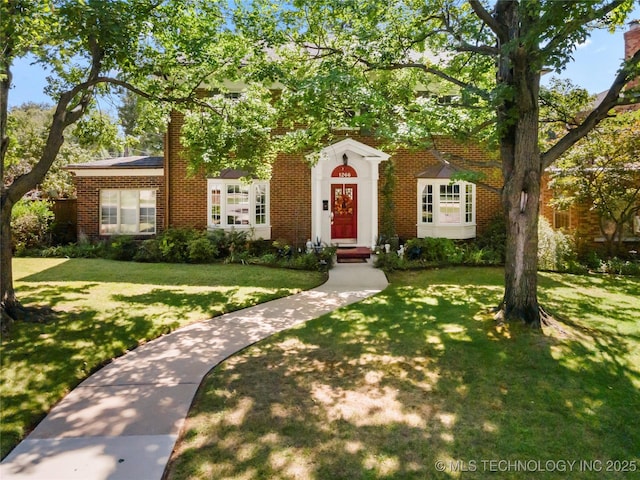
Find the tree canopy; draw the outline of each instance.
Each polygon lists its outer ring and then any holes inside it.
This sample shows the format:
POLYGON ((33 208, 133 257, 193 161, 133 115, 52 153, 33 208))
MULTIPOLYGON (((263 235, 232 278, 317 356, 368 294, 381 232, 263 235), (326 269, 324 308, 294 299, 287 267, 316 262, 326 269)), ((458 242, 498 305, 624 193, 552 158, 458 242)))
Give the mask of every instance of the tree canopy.
POLYGON ((541 310, 537 300, 537 227, 541 180, 544 170, 609 115, 613 107, 638 102, 637 90, 624 90, 625 85, 639 73, 640 51, 624 62, 600 104, 578 119, 574 127, 541 147, 539 142, 540 120, 540 78, 543 70, 561 71, 572 58, 574 50, 597 28, 615 29, 623 24, 635 4, 634 0, 571 1, 461 0, 299 0, 289 3, 256 0, 242 7, 248 9, 242 28, 273 50, 280 80, 285 87, 279 101, 307 126, 288 135, 295 141, 305 140, 311 145, 331 136, 331 127, 344 120, 344 111, 358 111, 349 120, 360 127, 373 127, 376 135, 407 143, 430 141, 434 133, 495 144, 502 163, 503 188, 501 193, 507 230, 505 289, 500 318, 520 320, 537 328, 541 324, 541 310))
MULTIPOLYGON (((245 68, 255 52, 253 45, 233 30, 233 9, 223 1, 187 0, 88 0, 81 2, 66 0, 8 0, 0 4, 0 177, 4 178, 4 166, 12 141, 8 133, 10 88, 12 84, 12 66, 16 60, 29 55, 49 72, 47 91, 54 105, 44 142, 29 169, 13 177, 10 183, 2 184, 0 200, 2 224, 0 278, 0 299, 3 315, 10 311, 12 316, 19 310, 11 276, 10 219, 12 206, 26 193, 42 182, 60 152, 67 128, 83 119, 94 103, 96 94, 124 88, 153 102, 156 115, 166 114, 172 108, 186 108, 194 105, 212 115, 227 119, 229 112, 220 106, 206 102, 198 95, 201 88, 239 79, 240 75, 250 76, 251 68, 245 68)), ((259 164, 261 151, 243 149, 245 138, 255 138, 254 132, 241 127, 230 141, 208 146, 218 146, 251 156, 259 164)))
MULTIPOLYGON (((542 172, 607 116, 612 107, 638 100, 622 87, 639 73, 640 51, 622 65, 603 101, 572 128, 541 150, 539 142, 540 76, 543 69, 563 70, 577 46, 596 28, 616 28, 624 23, 635 2, 631 0, 566 1, 460 0, 315 0, 231 2, 196 0, 32 1, 10 0, 0 5, 0 154, 3 166, 9 143, 7 135, 7 108, 13 61, 30 53, 51 72, 48 90, 56 104, 45 146, 35 167, 2 189, 3 226, 13 204, 45 175, 62 146, 64 130, 85 115, 99 90, 119 87, 156 102, 155 112, 166 114, 171 107, 185 113, 184 141, 193 167, 212 173, 231 166, 265 177, 278 150, 313 150, 330 140, 337 126, 356 126, 395 144, 433 146, 435 133, 492 144, 500 154, 504 186, 501 193, 508 233, 503 317, 523 320, 534 327, 540 325, 536 272, 538 202, 542 172), (269 91, 275 88, 280 92, 274 100, 269 91)), ((11 286, 9 253, 2 256, 2 305, 16 303, 11 286)))

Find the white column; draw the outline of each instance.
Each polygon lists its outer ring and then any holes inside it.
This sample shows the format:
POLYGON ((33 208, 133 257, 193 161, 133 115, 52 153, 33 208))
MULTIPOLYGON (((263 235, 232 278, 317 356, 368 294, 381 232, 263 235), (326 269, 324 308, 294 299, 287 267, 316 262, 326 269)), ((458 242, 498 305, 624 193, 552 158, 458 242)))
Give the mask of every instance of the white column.
POLYGON ((311 218, 312 220, 312 225, 311 232, 312 236, 311 240, 315 241, 316 237, 322 237, 322 200, 321 196, 322 176, 322 170, 320 166, 320 162, 319 162, 312 167, 312 186, 311 184, 312 192, 311 204, 312 212, 311 218))
POLYGON ((374 246, 376 242, 376 238, 378 235, 378 220, 379 216, 378 201, 378 197, 379 165, 381 160, 379 158, 369 157, 363 157, 370 162, 371 174, 371 237, 369 246, 374 246))

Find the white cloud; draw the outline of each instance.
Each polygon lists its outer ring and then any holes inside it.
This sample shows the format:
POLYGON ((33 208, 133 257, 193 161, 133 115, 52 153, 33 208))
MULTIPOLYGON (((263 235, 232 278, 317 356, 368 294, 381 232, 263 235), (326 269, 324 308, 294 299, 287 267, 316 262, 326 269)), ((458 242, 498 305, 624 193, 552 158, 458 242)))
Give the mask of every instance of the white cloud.
POLYGON ((584 48, 588 46, 592 43, 591 39, 588 38, 585 42, 578 44, 576 44, 576 48, 579 49, 580 49, 584 48))

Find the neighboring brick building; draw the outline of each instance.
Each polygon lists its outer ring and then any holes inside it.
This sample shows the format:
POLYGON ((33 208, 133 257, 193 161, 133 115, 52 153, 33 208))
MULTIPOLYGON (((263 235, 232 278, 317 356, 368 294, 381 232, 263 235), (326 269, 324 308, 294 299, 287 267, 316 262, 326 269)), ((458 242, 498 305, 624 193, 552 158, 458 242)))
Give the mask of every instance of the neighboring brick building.
MULTIPOLYGON (((581 250, 602 246, 605 240, 597 213, 591 209, 591 205, 575 205, 566 210, 558 210, 552 206, 554 192, 549 186, 551 171, 544 177, 541 192, 541 214, 555 228, 574 233, 579 246, 581 250)), ((636 20, 629 23, 629 29, 624 33, 625 47, 625 59, 631 58, 640 48, 640 20, 636 20)), ((623 235, 623 241, 631 249, 637 249, 640 242, 640 217, 631 224, 627 225, 623 235)), ((629 106, 621 107, 619 111, 627 111, 640 109, 640 104, 637 103, 629 106)), ((627 85, 627 89, 638 87, 640 79, 636 79, 627 85)), ((596 99, 596 105, 606 95, 607 91, 599 94, 596 99)))

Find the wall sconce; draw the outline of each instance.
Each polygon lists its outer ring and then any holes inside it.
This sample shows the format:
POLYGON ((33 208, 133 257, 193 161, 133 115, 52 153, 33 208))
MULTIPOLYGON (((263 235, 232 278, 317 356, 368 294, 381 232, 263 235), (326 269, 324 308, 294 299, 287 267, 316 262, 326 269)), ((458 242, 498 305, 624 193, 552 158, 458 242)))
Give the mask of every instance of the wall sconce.
POLYGON ((347 155, 345 152, 342 157, 344 167, 345 166, 349 165, 348 164, 348 160, 349 160, 347 155))

